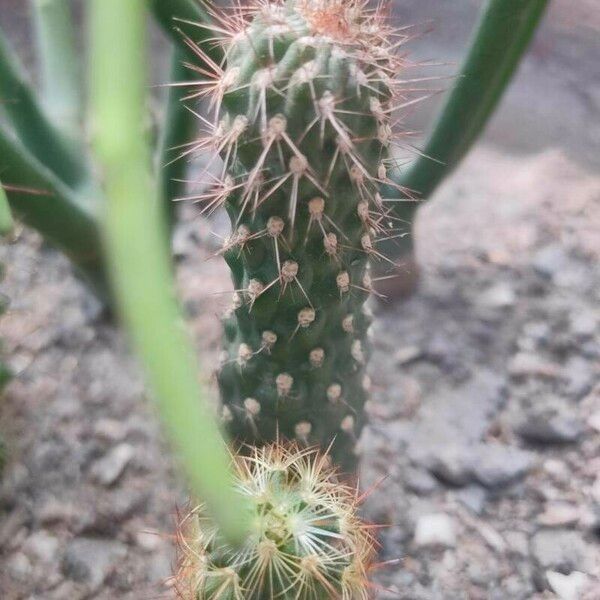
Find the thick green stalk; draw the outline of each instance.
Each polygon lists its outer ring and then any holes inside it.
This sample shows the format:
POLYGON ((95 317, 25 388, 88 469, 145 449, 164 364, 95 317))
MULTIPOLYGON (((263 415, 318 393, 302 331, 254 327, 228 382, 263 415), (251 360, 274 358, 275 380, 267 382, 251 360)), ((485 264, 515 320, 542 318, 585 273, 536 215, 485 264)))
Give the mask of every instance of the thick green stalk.
POLYGON ((163 225, 158 211, 148 210, 155 194, 149 172, 150 157, 143 133, 143 112, 146 81, 146 45, 144 0, 95 0, 91 3, 92 65, 92 96, 96 129, 96 149, 104 169, 108 202, 106 230, 114 288, 124 318, 130 330, 146 369, 168 432, 185 466, 194 491, 204 499, 229 539, 241 539, 245 527, 239 516, 244 513, 242 504, 232 491, 227 456, 209 407, 206 390, 200 388, 196 374, 192 348, 183 330, 180 314, 173 296, 173 285, 169 262, 164 245, 163 225))
POLYGON ((13 220, 12 215, 6 194, 0 181, 0 235, 3 236, 9 234, 13 230, 14 224, 13 220))
POLYGON ((66 135, 74 138, 79 132, 81 114, 80 67, 76 43, 70 0, 31 0, 38 58, 42 81, 43 102, 51 119, 66 135))
MULTIPOLYGON (((174 199, 181 197, 185 190, 185 179, 187 171, 188 161, 178 155, 184 152, 183 145, 191 139, 196 126, 196 117, 185 105, 182 99, 185 94, 185 89, 179 86, 174 85, 169 88, 166 100, 166 109, 164 117, 164 124, 158 149, 157 158, 159 174, 159 189, 161 193, 160 201, 169 225, 174 222, 174 199)), ((189 71, 184 64, 186 53, 179 47, 173 47, 171 78, 172 83, 181 82, 189 75, 189 71)))
POLYGON ((107 299, 99 228, 95 208, 95 198, 85 198, 74 193, 52 172, 35 158, 13 135, 0 125, 0 171, 11 208, 15 215, 27 225, 37 230, 50 242, 66 254, 85 278, 102 298, 107 299))
POLYGON ((88 177, 87 169, 80 149, 75 148, 72 144, 48 119, 42 110, 27 80, 22 66, 16 56, 9 47, 4 35, 0 30, 0 111, 4 112, 9 122, 26 148, 40 163, 44 164, 69 186, 74 188, 84 185, 88 177))
MULTIPOLYGON (((404 187, 414 191, 417 198, 428 199, 443 180, 459 163, 483 130, 511 80, 548 4, 548 0, 489 0, 484 8, 456 82, 445 103, 422 153, 406 173, 396 176, 397 181, 404 187)), ((419 202, 403 202, 395 205, 396 216, 411 222, 419 205, 419 202)), ((412 235, 386 245, 387 254, 411 251, 412 247, 412 235)), ((398 192, 388 188, 385 197, 398 196, 398 192)))

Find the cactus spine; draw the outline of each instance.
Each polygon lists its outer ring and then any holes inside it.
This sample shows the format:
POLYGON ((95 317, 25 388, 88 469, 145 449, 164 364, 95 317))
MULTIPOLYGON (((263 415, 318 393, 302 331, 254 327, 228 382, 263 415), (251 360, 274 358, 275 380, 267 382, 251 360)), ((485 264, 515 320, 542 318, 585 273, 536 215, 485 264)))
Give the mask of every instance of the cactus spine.
POLYGON ((364 600, 370 597, 367 571, 374 554, 372 536, 356 516, 358 501, 354 490, 338 483, 326 457, 293 445, 285 448, 280 443, 253 450, 253 455, 236 459, 234 466, 235 486, 251 507, 251 534, 243 546, 236 550, 227 545, 202 506, 197 507, 182 521, 179 533, 180 567, 173 581, 180 597, 186 600, 364 600))
POLYGON ((392 183, 385 174, 390 165, 388 151, 393 141, 390 115, 401 92, 393 77, 404 65, 394 51, 405 39, 388 26, 381 9, 370 10, 363 0, 289 0, 283 3, 258 0, 253 7, 217 16, 226 58, 225 65, 210 64, 213 72, 200 69, 207 79, 200 84, 197 95, 209 95, 218 118, 197 147, 215 147, 225 162, 215 189, 200 197, 208 211, 225 204, 234 231, 222 249, 235 285, 233 305, 223 318, 224 352, 218 378, 223 405, 223 419, 233 437, 255 445, 275 440, 277 435, 306 444, 331 445, 334 459, 346 471, 354 471, 356 441, 364 422, 367 379, 363 371, 370 352, 366 336, 370 318, 363 305, 372 291, 368 268, 369 258, 377 257, 376 240, 389 235, 390 222, 378 186, 392 183))

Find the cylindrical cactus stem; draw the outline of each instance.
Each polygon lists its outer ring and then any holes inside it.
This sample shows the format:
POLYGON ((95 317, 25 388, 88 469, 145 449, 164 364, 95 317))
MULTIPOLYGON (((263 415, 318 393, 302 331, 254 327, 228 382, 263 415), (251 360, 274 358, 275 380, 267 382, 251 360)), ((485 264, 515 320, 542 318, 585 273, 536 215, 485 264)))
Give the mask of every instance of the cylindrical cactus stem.
POLYGON ((223 16, 219 31, 225 45, 226 65, 213 65, 214 77, 201 85, 199 95, 210 91, 218 119, 209 136, 198 145, 215 146, 224 160, 222 177, 213 192, 202 197, 211 209, 224 203, 234 228, 223 249, 236 289, 232 308, 223 316, 224 354, 218 377, 223 405, 223 419, 233 437, 254 444, 269 442, 280 436, 307 444, 332 445, 332 455, 345 471, 355 470, 355 445, 365 420, 363 409, 367 395, 365 365, 370 353, 366 335, 371 320, 363 304, 372 292, 368 266, 370 258, 380 258, 375 247, 378 239, 390 236, 391 221, 378 190, 381 184, 393 185, 386 175, 392 138, 391 115, 401 91, 393 77, 405 64, 394 52, 405 39, 390 27, 380 9, 371 11, 363 0, 290 0, 284 3, 260 1, 235 16, 223 16))
POLYGON ((351 488, 340 484, 327 456, 292 445, 273 444, 257 449, 249 456, 239 457, 234 461, 234 486, 250 508, 251 534, 240 549, 234 549, 225 542, 219 530, 202 506, 194 508, 182 521, 178 535, 180 555, 178 572, 174 578, 174 586, 183 600, 366 600, 371 596, 367 577, 374 555, 373 538, 368 528, 357 517, 358 502, 356 492, 351 488))

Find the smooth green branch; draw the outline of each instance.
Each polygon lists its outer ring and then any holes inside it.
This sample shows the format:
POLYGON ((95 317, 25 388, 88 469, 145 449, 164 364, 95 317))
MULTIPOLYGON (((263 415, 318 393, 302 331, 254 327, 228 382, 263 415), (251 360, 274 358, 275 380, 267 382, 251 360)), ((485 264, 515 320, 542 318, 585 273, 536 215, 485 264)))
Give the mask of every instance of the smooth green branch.
POLYGON ((149 175, 150 153, 145 144, 142 125, 146 86, 146 42, 144 0, 95 0, 91 3, 92 63, 91 94, 95 124, 97 153, 104 169, 108 202, 106 227, 108 252, 115 292, 123 317, 131 332, 155 394, 170 437, 185 467, 195 493, 204 500, 230 540, 241 540, 245 531, 241 516, 245 513, 242 503, 233 493, 226 451, 207 402, 208 391, 199 387, 191 345, 184 332, 180 314, 173 295, 173 282, 164 242, 164 233, 159 211, 148 210, 156 193, 149 175))
POLYGON ((81 106, 80 79, 81 75, 71 8, 69 0, 31 0, 38 59, 43 85, 43 101, 50 117, 65 134, 73 138, 80 133, 81 106))
POLYGON ((40 163, 44 164, 68 185, 73 188, 84 185, 88 178, 88 171, 81 150, 75 147, 48 119, 41 108, 28 82, 22 65, 9 46, 2 31, 0 31, 0 114, 4 113, 8 121, 26 148, 40 163))
POLYGON ((12 215, 6 194, 0 181, 0 235, 4 236, 9 234, 12 232, 14 225, 12 215))
MULTIPOLYGON (((396 179, 401 185, 415 192, 417 198, 428 199, 443 180, 461 161, 483 130, 512 78, 548 4, 548 0, 489 0, 484 8, 456 82, 445 103, 422 153, 406 173, 398 175, 396 179)), ((394 205, 396 215, 409 222, 413 220, 419 202, 403 202, 394 205)), ((412 245, 411 236, 405 236, 398 245, 388 244, 387 253, 399 254, 399 250, 409 251, 412 245)), ((388 188, 384 195, 397 196, 398 192, 388 188)))
POLYGON ((85 203, 83 197, 74 193, 58 177, 42 164, 8 131, 0 125, 0 169, 2 180, 11 208, 15 215, 27 225, 37 230, 50 242, 66 254, 102 299, 107 299, 99 228, 97 219, 95 198, 89 198, 85 203))

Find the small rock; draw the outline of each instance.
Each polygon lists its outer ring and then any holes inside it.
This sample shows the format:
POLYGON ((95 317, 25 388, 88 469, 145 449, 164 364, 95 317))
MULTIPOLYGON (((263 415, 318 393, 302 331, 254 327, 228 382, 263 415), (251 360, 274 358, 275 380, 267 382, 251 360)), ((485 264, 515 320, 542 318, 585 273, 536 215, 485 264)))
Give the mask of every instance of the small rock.
POLYGON ((455 445, 457 446, 447 446, 435 454, 430 461, 429 467, 432 472, 445 482, 455 486, 462 486, 466 484, 470 481, 472 472, 472 454, 471 449, 467 446, 455 445))
POLYGON ((23 546, 24 552, 30 556, 30 557, 46 563, 52 562, 56 557, 59 546, 59 540, 55 537, 43 530, 39 530, 31 535, 25 542, 23 546))
POLYGON ((586 574, 578 571, 574 571, 568 575, 563 574, 555 571, 546 571, 546 577, 550 587, 556 594, 560 600, 580 600, 582 593, 589 584, 590 580, 586 574))
POLYGON ((572 443, 578 441, 584 430, 583 424, 576 413, 576 408, 559 398, 550 398, 536 403, 526 410, 521 422, 516 427, 517 432, 526 440, 538 443, 572 443))
POLYGON ((569 397, 578 400, 588 393, 592 387, 596 378, 596 375, 590 362, 580 357, 575 356, 569 359, 564 366, 563 375, 566 380, 564 386, 565 394, 569 397))
POLYGON ((499 553, 503 553, 506 549, 507 545, 505 540, 501 534, 490 525, 482 521, 478 524, 477 529, 478 532, 488 545, 494 550, 499 553))
POLYGON ((585 339, 594 335, 598 324, 598 320, 595 313, 591 311, 584 311, 576 311, 571 315, 570 326, 572 332, 576 337, 585 339))
POLYGON ((422 350, 417 346, 406 346, 398 349, 394 355, 394 360, 396 365, 400 366, 408 364, 420 358, 423 354, 422 350))
POLYGON ((536 561, 544 570, 548 569, 568 573, 576 569, 588 570, 594 566, 594 552, 583 539, 581 533, 569 530, 561 530, 545 529, 536 533, 531 540, 531 551, 536 561))
POLYGON ((561 369, 558 364, 545 361, 537 354, 526 352, 517 352, 508 364, 508 370, 511 376, 516 378, 529 377, 540 377, 552 379, 558 378, 561 373, 561 369))
POLYGON ((581 515, 581 511, 577 506, 563 502, 553 502, 547 504, 543 513, 538 516, 538 523, 547 527, 558 527, 572 525, 578 522, 581 515))
POLYGON ((120 478, 128 464, 134 456, 135 452, 134 447, 126 443, 121 443, 110 451, 102 458, 95 462, 91 470, 92 477, 101 484, 107 486, 111 486, 120 478))
POLYGON ((92 590, 97 590, 102 584, 116 563, 126 555, 126 547, 119 542, 90 538, 78 538, 70 543, 63 559, 62 569, 65 576, 77 582, 84 583, 92 590))
POLYGON ((570 261, 568 256, 559 244, 552 244, 540 249, 534 256, 532 262, 532 266, 537 273, 545 277, 552 278, 558 273, 568 268, 570 261))
POLYGON ((454 519, 443 513, 434 513, 419 517, 416 523, 414 538, 415 543, 417 547, 427 547, 431 546, 454 547, 456 544, 456 529, 454 519))
POLYGON ((568 483, 572 476, 571 471, 563 461, 556 459, 551 458, 544 461, 543 466, 544 471, 550 475, 555 481, 562 483, 568 483))
POLYGON ((598 476, 592 486, 591 494, 595 501, 600 504, 600 476, 598 476))
POLYGON ((529 542, 526 534, 520 531, 512 530, 504 532, 504 538, 511 552, 520 556, 524 557, 529 554, 529 542))
POLYGON ((56 498, 52 496, 45 499, 36 512, 37 517, 42 525, 50 525, 58 523, 68 523, 72 520, 76 513, 74 507, 69 503, 60 501, 56 498))
POLYGON ((594 413, 587 419, 587 423, 590 427, 598 432, 600 432, 600 411, 594 413))
POLYGON ((404 475, 404 481, 406 486, 409 490, 421 495, 426 495, 432 493, 438 486, 438 482, 433 476, 423 469, 413 468, 408 468, 404 475))
POLYGON ((7 567, 9 572, 13 578, 19 581, 26 581, 30 578, 32 570, 32 566, 28 557, 23 552, 18 552, 9 559, 7 563, 7 567))
POLYGON ((499 444, 483 444, 475 451, 472 469, 475 477, 482 485, 491 488, 504 486, 526 475, 533 465, 533 455, 518 448, 499 444))
POLYGON ((494 285, 483 292, 480 298, 481 305, 491 308, 507 308, 515 305, 516 299, 516 295, 511 285, 505 282, 501 282, 494 285))
POLYGON ((474 484, 457 491, 453 494, 455 499, 475 514, 480 515, 483 511, 488 494, 484 488, 478 485, 474 484))
POLYGON ((163 542, 160 536, 157 532, 144 531, 140 531, 135 534, 135 542, 138 547, 145 551, 150 552, 154 552, 160 547, 163 542))

